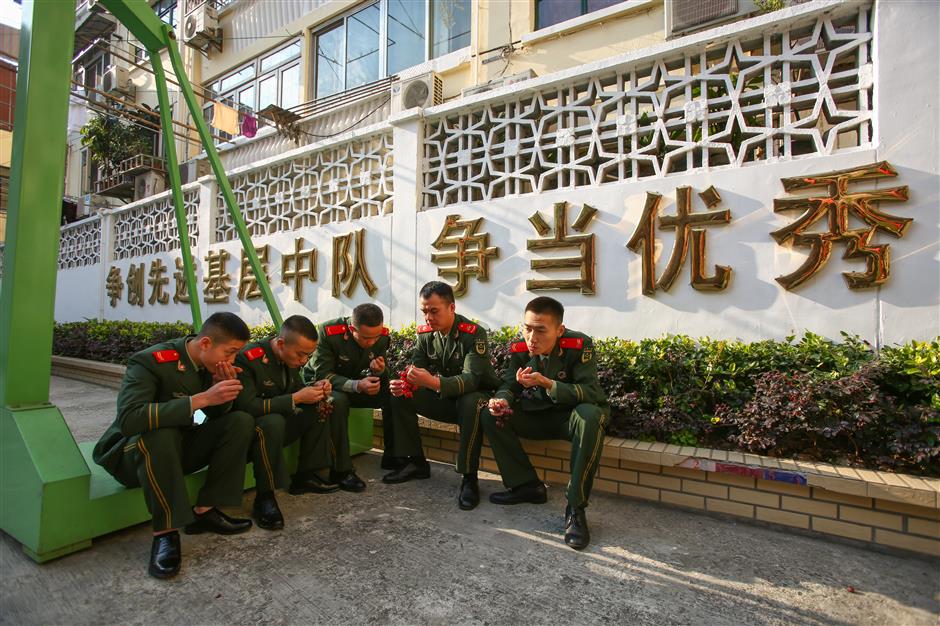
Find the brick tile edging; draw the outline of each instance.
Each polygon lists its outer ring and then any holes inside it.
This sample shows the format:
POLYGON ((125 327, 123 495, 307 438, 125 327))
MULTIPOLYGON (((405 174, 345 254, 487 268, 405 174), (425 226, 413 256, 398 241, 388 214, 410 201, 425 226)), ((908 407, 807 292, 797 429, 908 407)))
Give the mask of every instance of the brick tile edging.
MULTIPOLYGON (((940 556, 940 480, 816 463, 803 462, 725 451, 606 437, 595 487, 600 491, 701 511, 721 514, 935 556, 940 556)), ((564 485, 568 482, 570 443, 558 440, 538 441, 526 440, 522 443, 542 481, 564 485)), ((458 447, 457 426, 420 418, 420 428, 427 458, 454 464, 458 447)), ((483 446, 481 468, 498 474, 498 468, 488 444, 483 446)), ((373 445, 383 448, 381 414, 375 411, 373 445)))

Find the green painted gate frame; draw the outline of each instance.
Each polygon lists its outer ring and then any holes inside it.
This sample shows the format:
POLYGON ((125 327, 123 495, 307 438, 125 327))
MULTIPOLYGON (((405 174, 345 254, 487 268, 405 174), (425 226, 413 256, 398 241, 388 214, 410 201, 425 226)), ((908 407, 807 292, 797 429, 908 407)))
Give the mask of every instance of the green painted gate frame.
MULTIPOLYGON (((0 528, 22 543, 25 552, 40 563, 89 546, 92 538, 139 522, 143 501, 139 496, 124 508, 113 506, 120 493, 103 493, 101 477, 89 468, 87 443, 79 449, 58 408, 49 403, 49 396, 60 212, 64 175, 62 148, 65 144, 75 18, 74 3, 57 0, 24 0, 18 73, 6 247, 4 251, 4 274, 0 287, 0 528)), ((171 188, 194 326, 201 327, 201 314, 185 216, 162 51, 167 55, 274 325, 280 326, 282 319, 182 63, 174 31, 157 17, 146 0, 99 0, 147 48, 154 71, 171 188)))

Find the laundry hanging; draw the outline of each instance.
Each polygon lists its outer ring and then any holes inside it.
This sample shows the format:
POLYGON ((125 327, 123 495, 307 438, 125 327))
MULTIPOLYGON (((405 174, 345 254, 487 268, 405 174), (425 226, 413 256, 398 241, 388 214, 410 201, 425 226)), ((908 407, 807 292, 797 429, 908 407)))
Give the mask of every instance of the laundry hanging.
POLYGON ((213 118, 211 124, 214 128, 234 136, 239 133, 238 115, 238 111, 215 100, 213 104, 213 118))

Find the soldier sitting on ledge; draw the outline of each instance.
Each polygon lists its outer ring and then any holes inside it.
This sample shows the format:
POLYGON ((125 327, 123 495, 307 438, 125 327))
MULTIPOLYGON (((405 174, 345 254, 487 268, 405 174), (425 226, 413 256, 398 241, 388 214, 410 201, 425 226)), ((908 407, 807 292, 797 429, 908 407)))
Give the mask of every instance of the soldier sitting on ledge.
POLYGON ((571 441, 570 479, 566 489, 565 542, 574 549, 582 549, 588 545, 590 538, 585 512, 593 481, 599 463, 609 411, 606 395, 599 384, 591 337, 565 328, 563 324, 564 309, 561 303, 549 297, 538 297, 527 303, 523 325, 523 341, 514 342, 511 349, 512 355, 502 377, 504 382, 480 418, 508 491, 491 494, 490 501, 496 504, 545 503, 548 496, 519 439, 563 439, 571 441))
POLYGON ((241 505, 246 460, 255 422, 250 414, 234 410, 232 403, 242 389, 233 361, 250 336, 246 323, 233 313, 215 313, 205 321, 199 334, 155 345, 130 357, 118 397, 116 418, 95 446, 93 459, 126 487, 142 487, 154 530, 148 573, 157 578, 170 578, 178 573, 181 563, 179 528, 184 527, 187 534, 205 533, 234 534, 250 530, 252 520, 232 518, 215 507, 241 505), (184 476, 208 465, 206 480, 197 497, 196 506, 191 508, 184 476), (197 411, 204 414, 205 420, 199 424, 193 415, 197 411))
POLYGON ((250 450, 256 485, 256 495, 253 508, 253 516, 259 527, 269 530, 283 529, 284 519, 275 499, 275 489, 287 487, 288 480, 283 448, 296 440, 300 440, 297 468, 289 487, 292 495, 335 492, 339 486, 320 477, 316 472, 330 467, 330 429, 328 419, 320 417, 316 404, 328 397, 331 390, 329 382, 324 380, 305 387, 300 375, 300 368, 306 364, 317 347, 318 334, 315 325, 306 317, 295 315, 285 319, 278 334, 259 342, 248 344, 235 361, 242 369, 241 380, 244 388, 236 400, 236 407, 249 413, 255 418, 255 437, 250 450))

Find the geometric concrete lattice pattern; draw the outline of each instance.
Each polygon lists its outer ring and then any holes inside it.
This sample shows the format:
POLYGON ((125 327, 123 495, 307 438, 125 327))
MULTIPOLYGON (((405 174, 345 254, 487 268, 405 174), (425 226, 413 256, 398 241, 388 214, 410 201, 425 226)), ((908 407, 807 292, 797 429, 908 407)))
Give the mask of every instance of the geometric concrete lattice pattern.
POLYGON ((863 6, 837 17, 826 15, 785 29, 745 35, 713 44, 701 44, 534 90, 521 90, 508 96, 428 119, 424 144, 425 165, 423 207, 427 209, 521 194, 628 181, 693 170, 825 154, 872 144, 873 70, 871 50, 870 8, 863 6))
MULTIPOLYGON (((373 136, 357 139, 306 153, 289 160, 258 168, 229 177, 237 203, 242 211, 249 233, 255 236, 386 214, 392 212, 392 135, 387 131, 373 136)), ((225 207, 223 197, 218 193, 215 242, 234 240, 237 234, 225 207)))
POLYGON ((68 269, 92 265, 99 262, 101 237, 101 218, 97 216, 61 227, 58 257, 58 269, 68 269))
MULTIPOLYGON (((139 205, 129 210, 114 213, 113 261, 142 256, 179 249, 179 237, 172 194, 168 193, 162 198, 139 205)), ((187 226, 191 248, 195 248, 198 235, 198 215, 199 193, 198 188, 184 191, 183 195, 187 226)))

